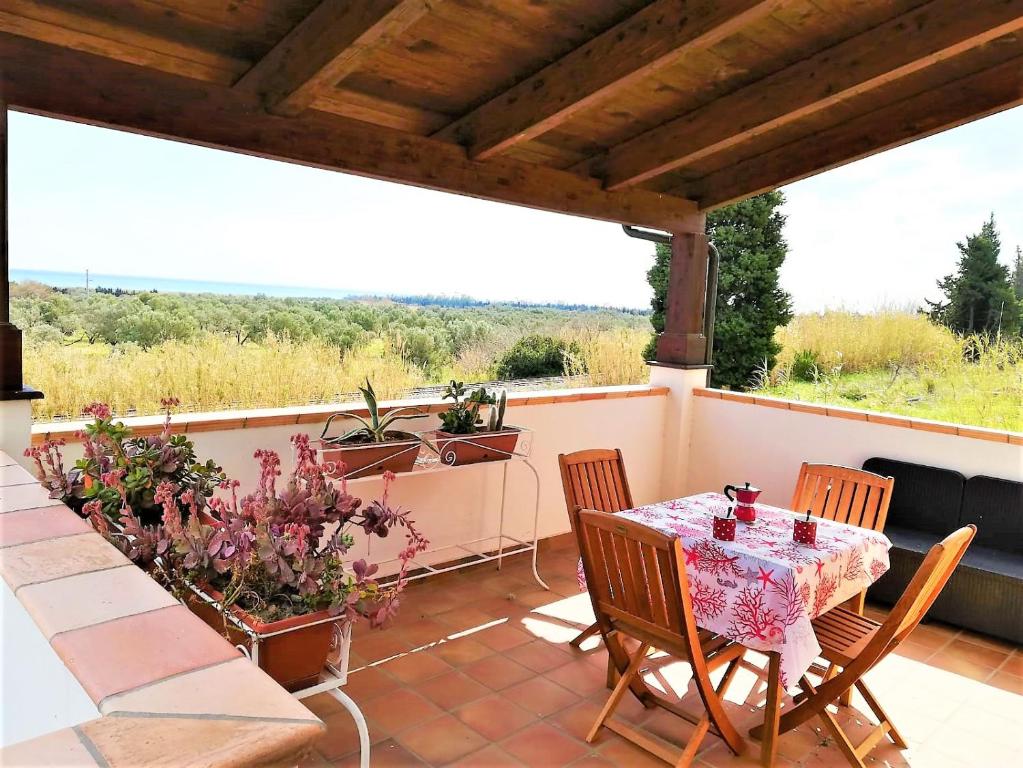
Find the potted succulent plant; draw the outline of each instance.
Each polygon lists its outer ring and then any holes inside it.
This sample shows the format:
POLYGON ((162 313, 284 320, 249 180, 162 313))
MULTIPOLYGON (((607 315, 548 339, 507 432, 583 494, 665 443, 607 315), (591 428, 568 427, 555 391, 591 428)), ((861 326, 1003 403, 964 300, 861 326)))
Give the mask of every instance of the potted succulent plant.
POLYGON ((397 473, 411 470, 418 455, 421 438, 413 433, 390 429, 395 422, 423 417, 424 413, 413 407, 395 408, 381 416, 377 399, 371 383, 367 378, 365 387, 360 388, 368 413, 368 419, 352 413, 335 413, 329 417, 321 434, 324 461, 336 462, 346 478, 354 478, 380 474, 386 471, 397 473), (333 421, 338 418, 355 419, 360 425, 338 436, 332 437, 326 436, 333 421))
POLYGON ((82 439, 84 456, 69 471, 65 471, 62 452, 64 440, 48 441, 26 450, 24 454, 34 460, 37 476, 52 498, 59 499, 80 514, 85 514, 84 507, 89 502, 97 502, 111 523, 119 522, 122 508, 127 504, 144 524, 158 523, 163 517, 162 505, 155 491, 165 481, 174 485, 176 500, 186 493, 191 495, 200 514, 204 513, 207 500, 226 476, 214 461, 198 462, 192 441, 183 435, 171 434, 171 410, 180 403, 175 397, 161 400, 165 413, 165 421, 160 434, 152 436, 134 436, 131 429, 113 418, 111 409, 103 403, 92 403, 84 412, 94 418, 78 435, 82 439))
POLYGON ((385 472, 384 497, 365 506, 332 477, 336 467, 319 461, 307 435, 296 435, 292 438, 297 463, 283 488, 279 488, 280 460, 276 453, 265 449, 254 453, 260 464, 260 481, 256 491, 239 499, 237 481, 224 481, 220 486, 228 495, 209 500, 209 523, 197 513, 195 494, 177 494, 175 484, 164 480, 155 491, 163 510, 162 523, 145 526, 126 503, 121 510, 120 525, 111 525, 96 500, 86 503, 86 511, 97 529, 233 643, 248 648, 258 642, 257 664, 282 686, 293 691, 317 682, 339 628, 349 627, 363 616, 378 627, 395 614, 411 560, 428 545, 407 512, 390 507, 386 493, 394 475, 385 472), (373 578, 379 567, 360 560, 349 564, 344 560, 354 544, 353 529, 357 527, 370 536, 386 537, 392 529, 403 529, 407 542, 399 555, 400 569, 394 582, 384 587, 373 578), (192 508, 186 515, 178 504, 192 508))
POLYGON ((507 459, 514 451, 517 444, 520 428, 503 425, 507 404, 507 391, 502 389, 496 397, 487 393, 479 396, 479 388, 467 397, 463 383, 453 380, 445 390, 444 397, 453 401, 448 410, 440 415, 442 428, 436 432, 437 450, 443 462, 453 466, 507 459), (493 403, 486 424, 480 416, 480 406, 487 402, 493 403))

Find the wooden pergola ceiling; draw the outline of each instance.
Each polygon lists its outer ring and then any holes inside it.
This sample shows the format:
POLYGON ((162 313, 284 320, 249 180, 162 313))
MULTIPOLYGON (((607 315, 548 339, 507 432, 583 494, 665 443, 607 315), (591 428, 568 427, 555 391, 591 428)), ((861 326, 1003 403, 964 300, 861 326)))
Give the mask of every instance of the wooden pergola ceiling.
POLYGON ((399 0, 0 0, 0 96, 10 107, 500 201, 678 232, 699 231, 705 210, 1023 102, 1023 0, 399 0))

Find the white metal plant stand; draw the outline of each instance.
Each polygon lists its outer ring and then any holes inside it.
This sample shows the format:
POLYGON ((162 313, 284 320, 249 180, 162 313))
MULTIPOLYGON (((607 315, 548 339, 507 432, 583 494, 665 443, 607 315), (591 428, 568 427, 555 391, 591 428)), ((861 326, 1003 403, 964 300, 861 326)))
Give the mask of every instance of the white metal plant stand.
MULTIPOLYGON (((423 433, 423 442, 409 447, 395 456, 408 451, 417 451, 417 457, 411 471, 397 474, 410 475, 484 467, 500 461, 502 465, 501 500, 499 510, 498 535, 438 547, 421 553, 420 557, 433 556, 443 553, 451 553, 451 558, 429 558, 434 562, 444 563, 439 566, 417 559, 412 560, 412 574, 406 578, 411 581, 496 560, 499 570, 504 557, 530 551, 533 578, 546 590, 550 589, 538 573, 538 527, 540 503, 540 476, 530 459, 533 434, 531 430, 520 429, 514 450, 506 451, 482 441, 489 434, 438 437, 434 432, 423 433), (525 541, 504 533, 508 470, 512 460, 529 468, 534 480, 534 502, 532 538, 525 541), (504 458, 473 463, 458 464, 454 444, 461 444, 485 449, 504 458)), ((343 476, 348 483, 379 478, 379 475, 364 475, 364 469, 343 476)), ((347 450, 360 450, 363 446, 355 446, 347 450)), ((391 560, 380 564, 395 562, 391 560)))
POLYGON ((347 683, 352 631, 352 623, 346 622, 342 625, 338 617, 332 617, 275 632, 259 633, 246 625, 237 617, 229 611, 224 612, 221 605, 215 598, 192 584, 191 589, 202 599, 216 608, 234 627, 249 638, 249 644, 238 643, 235 647, 258 667, 259 663, 260 643, 269 638, 327 623, 334 623, 330 654, 317 684, 290 693, 298 700, 329 692, 351 715, 356 724, 360 743, 360 768, 369 768, 370 746, 367 722, 357 703, 340 689, 347 683))

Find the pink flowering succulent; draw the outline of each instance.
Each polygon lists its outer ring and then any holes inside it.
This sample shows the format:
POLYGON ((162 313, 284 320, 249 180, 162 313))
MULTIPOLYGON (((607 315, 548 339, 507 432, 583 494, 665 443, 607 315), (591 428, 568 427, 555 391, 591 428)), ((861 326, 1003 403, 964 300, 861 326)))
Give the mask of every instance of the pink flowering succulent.
POLYGON ((157 489, 164 481, 171 484, 178 508, 186 509, 194 505, 183 503, 181 494, 191 493, 199 509, 203 509, 216 486, 226 478, 220 469, 211 459, 202 464, 197 460, 193 443, 184 436, 172 434, 171 410, 179 404, 177 398, 167 398, 162 401, 166 416, 161 432, 152 436, 133 436, 131 429, 114 419, 110 408, 102 403, 93 403, 84 410, 94 420, 78 433, 83 445, 83 456, 70 471, 65 470, 61 449, 65 441, 49 441, 27 450, 25 454, 35 461, 37 476, 52 498, 59 498, 81 514, 94 519, 97 509, 113 523, 120 523, 127 510, 145 524, 156 524, 163 519, 162 503, 157 497, 157 489))
POLYGON ((255 492, 239 498, 237 481, 221 481, 222 495, 212 498, 205 513, 198 508, 194 493, 178 494, 171 483, 164 481, 155 492, 165 514, 160 524, 144 525, 128 511, 123 529, 107 535, 129 556, 178 594, 186 594, 190 584, 212 587, 223 595, 222 608, 238 607, 265 622, 323 610, 353 621, 364 615, 377 627, 395 613, 412 559, 428 545, 406 510, 396 510, 388 503, 388 490, 395 476, 386 473, 384 496, 364 509, 361 500, 348 493, 344 483, 330 480, 337 466, 319 462, 306 434, 292 436, 296 466, 284 483, 280 483, 280 458, 274 451, 260 450, 254 454, 260 465, 260 478, 255 492), (373 536, 386 537, 394 528, 403 529, 407 540, 399 556, 399 571, 394 582, 382 587, 374 578, 379 566, 360 560, 350 563, 345 560, 354 544, 353 530, 356 526, 373 536), (187 515, 177 507, 180 503, 192 507, 187 515))

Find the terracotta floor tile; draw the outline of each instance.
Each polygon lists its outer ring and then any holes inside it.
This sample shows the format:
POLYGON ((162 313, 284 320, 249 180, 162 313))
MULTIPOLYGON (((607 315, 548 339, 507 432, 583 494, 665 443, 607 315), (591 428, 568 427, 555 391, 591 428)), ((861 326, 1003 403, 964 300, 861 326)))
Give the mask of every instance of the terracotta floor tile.
POLYGON ((22 510, 0 515, 0 548, 63 536, 85 533, 92 531, 90 524, 65 507, 46 507, 40 509, 22 510))
POLYGON ((586 697, 606 688, 606 670, 595 665, 582 658, 579 658, 546 673, 545 677, 582 697, 586 697))
POLYGON ((988 667, 993 669, 998 667, 1007 660, 1010 652, 987 647, 966 641, 961 638, 955 638, 949 644, 934 655, 933 659, 942 659, 954 656, 965 661, 988 667))
POLYGON ((998 669, 999 672, 1003 672, 1019 676, 1023 676, 1023 653, 1017 650, 1011 654, 998 669))
POLYGON ((1013 642, 990 636, 963 629, 956 639, 995 650, 999 650, 1008 653, 1017 650, 1019 646, 1013 642))
POLYGON ((497 652, 504 652, 510 649, 533 641, 534 637, 513 624, 504 623, 488 628, 472 635, 473 639, 497 652))
POLYGON ((537 640, 529 644, 516 647, 506 652, 507 657, 538 673, 544 673, 567 663, 573 659, 570 654, 551 644, 541 640, 537 640))
POLYGON ((410 642, 393 632, 375 631, 363 626, 358 626, 354 632, 352 644, 352 652, 371 664, 403 654, 414 648, 410 642))
POLYGON ((954 652, 950 653, 939 651, 927 661, 928 666, 942 669, 973 680, 983 682, 992 676, 994 668, 964 658, 954 652))
POLYGON ((490 624, 494 621, 492 616, 472 606, 463 607, 437 614, 432 618, 437 622, 449 627, 452 633, 461 633, 484 627, 490 624))
POLYGON ((499 694, 495 694, 488 697, 463 706, 453 713, 457 718, 491 741, 499 741, 535 721, 535 717, 499 694))
POLYGON ((463 672, 479 682, 494 690, 499 690, 532 677, 534 673, 521 665, 501 655, 493 655, 462 668, 463 672))
POLYGON ((416 691, 443 709, 450 710, 472 701, 482 698, 490 693, 490 689, 473 679, 458 671, 452 671, 433 678, 419 684, 415 687, 416 691))
POLYGON ((395 632, 410 643, 415 648, 431 645, 447 638, 451 633, 451 629, 446 625, 431 619, 424 619, 403 623, 400 616, 399 621, 395 628, 395 632))
POLYGON ((447 714, 405 731, 398 738, 399 742, 425 761, 433 765, 444 765, 481 749, 487 745, 487 741, 480 735, 452 716, 447 714))
POLYGON ((430 719, 434 719, 444 711, 417 693, 409 689, 399 689, 385 696, 376 697, 360 707, 367 719, 379 725, 385 733, 395 734, 430 719))
POLYGON ((343 691, 360 704, 378 696, 391 692, 401 685, 396 679, 378 667, 367 667, 350 673, 343 691))
POLYGON ((0 514, 4 514, 9 512, 28 509, 57 506, 66 508, 60 500, 50 498, 47 492, 37 483, 0 487, 0 514))
POLYGON ((507 752, 527 765, 548 768, 567 765, 588 753, 589 748, 547 723, 538 723, 522 730, 503 741, 501 745, 507 752))
POLYGON ((399 681, 408 684, 415 684, 451 671, 452 667, 441 659, 425 651, 415 651, 381 663, 379 668, 391 675, 399 681))
POLYGON ((185 607, 178 605, 62 633, 52 640, 52 646, 94 702, 98 703, 107 697, 190 670, 239 657, 239 652, 185 607), (166 650, 174 647, 173 654, 166 650))
POLYGON ((461 667, 492 655, 494 651, 476 640, 472 635, 445 641, 432 647, 429 652, 455 667, 461 667))
MULTIPOLYGON (((575 705, 561 711, 549 718, 548 721, 563 729, 577 739, 584 740, 589 731, 599 715, 601 708, 598 704, 592 701, 582 701, 575 705)), ((598 746, 604 741, 598 736, 594 746, 598 746)), ((607 729, 602 729, 602 733, 608 733, 607 729)))
POLYGON ((325 692, 302 699, 301 704, 313 714, 323 720, 335 713, 341 711, 343 707, 338 700, 328 693, 325 692))
POLYGON ((507 698, 538 717, 545 717, 561 710, 579 701, 578 696, 555 683, 543 677, 537 677, 521 682, 506 689, 501 693, 507 698))
POLYGON ((123 566, 69 577, 23 587, 19 593, 19 597, 48 640, 59 633, 178 604, 175 598, 135 565, 130 563, 123 566))
POLYGON ((77 574, 126 565, 130 563, 120 552, 96 533, 87 533, 46 541, 36 542, 0 549, 0 573, 14 592, 26 584, 39 583, 77 574))
POLYGON ((511 756, 499 747, 491 745, 479 751, 470 754, 450 764, 451 768, 521 768, 522 763, 511 756))
MULTIPOLYGON (((342 708, 327 715, 322 719, 327 728, 326 734, 316 742, 315 749, 329 760, 335 760, 353 753, 357 754, 360 746, 358 731, 351 714, 342 708)), ((372 721, 367 724, 371 744, 378 744, 389 737, 381 726, 372 721)))
MULTIPOLYGON (((424 762, 393 739, 387 739, 372 745, 370 752, 370 765, 374 768, 404 768, 414 766, 426 766, 424 762)), ((332 764, 341 768, 358 768, 360 764, 360 756, 357 751, 335 762, 332 764)))
POLYGON ((994 686, 1003 690, 1023 696, 1023 677, 1010 674, 1002 671, 997 671, 991 678, 986 681, 988 685, 994 686))

